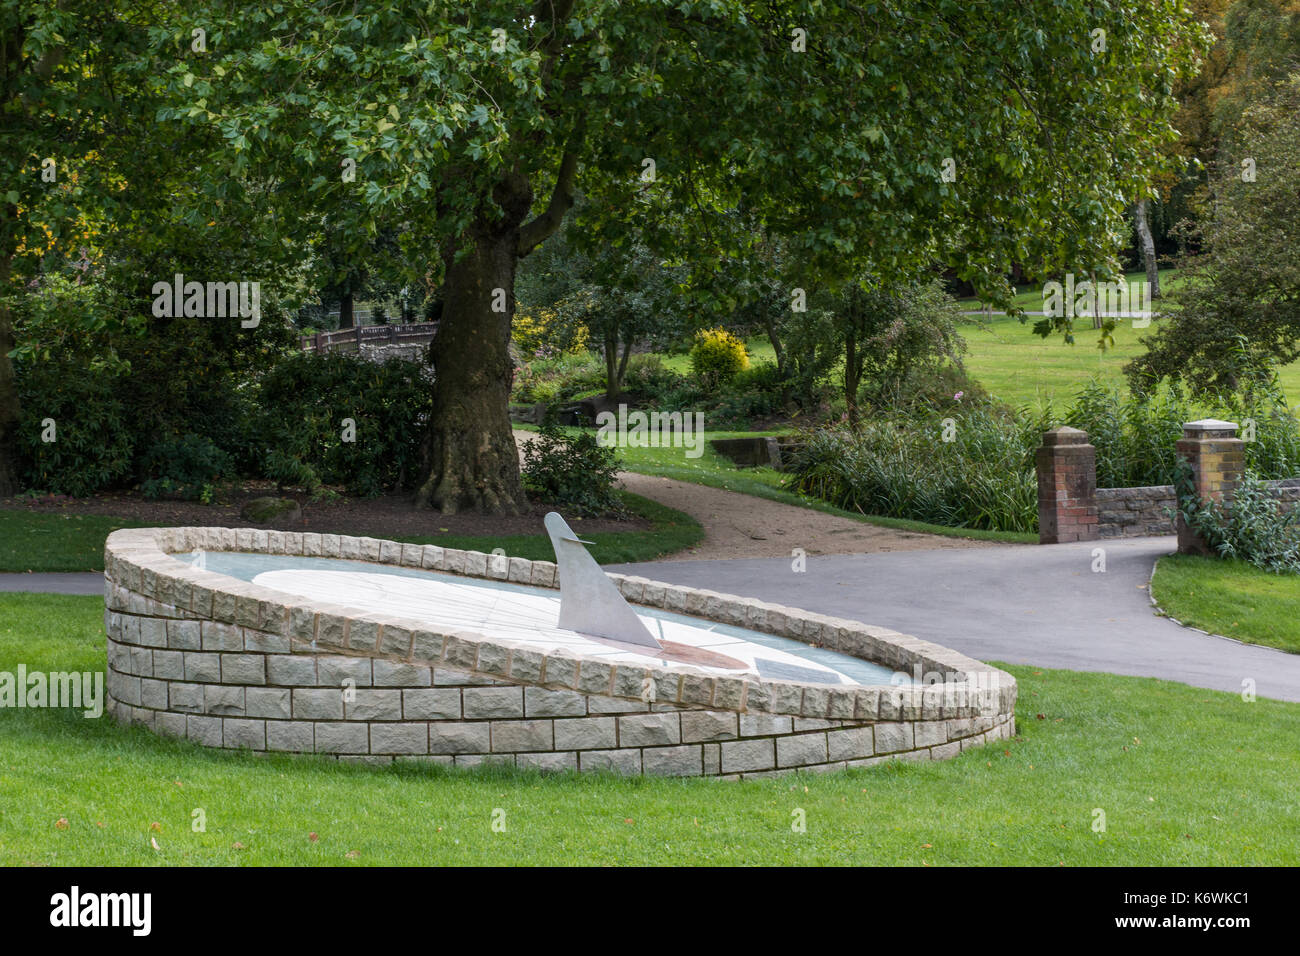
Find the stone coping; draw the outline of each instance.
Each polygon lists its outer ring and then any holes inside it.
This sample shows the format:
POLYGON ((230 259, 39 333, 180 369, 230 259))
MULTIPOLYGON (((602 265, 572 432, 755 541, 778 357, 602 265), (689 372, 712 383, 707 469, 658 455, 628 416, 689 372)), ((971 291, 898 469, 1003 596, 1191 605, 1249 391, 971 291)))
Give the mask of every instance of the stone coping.
POLYGON ((891 630, 760 601, 626 575, 609 574, 629 602, 815 644, 904 671, 910 676, 941 675, 937 683, 846 687, 712 675, 680 662, 654 668, 610 663, 565 652, 544 653, 524 645, 466 630, 441 630, 424 621, 405 620, 297 597, 192 566, 171 555, 196 551, 237 551, 356 560, 557 589, 555 563, 362 537, 269 530, 189 527, 117 530, 106 539, 105 562, 109 610, 124 609, 131 599, 143 599, 150 615, 213 621, 285 638, 292 654, 337 654, 451 668, 487 679, 643 702, 652 683, 659 706, 856 721, 929 720, 1006 716, 1013 712, 1017 684, 1011 675, 944 647, 891 630))

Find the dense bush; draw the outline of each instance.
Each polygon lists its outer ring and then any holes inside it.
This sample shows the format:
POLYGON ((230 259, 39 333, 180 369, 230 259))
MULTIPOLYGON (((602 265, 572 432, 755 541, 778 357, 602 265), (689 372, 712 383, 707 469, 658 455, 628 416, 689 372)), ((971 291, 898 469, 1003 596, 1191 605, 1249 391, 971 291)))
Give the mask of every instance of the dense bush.
MULTIPOLYGON (((1014 413, 986 402, 971 403, 968 396, 946 409, 897 412, 868 420, 857 434, 844 427, 811 432, 804 450, 795 457, 794 486, 846 509, 954 526, 1030 532, 1036 529, 1036 480, 1033 457, 1044 430, 1064 424, 1084 429, 1096 450, 1098 488, 1176 484, 1179 466, 1175 447, 1185 422, 1208 413, 1194 410, 1176 390, 1146 399, 1127 397, 1094 381, 1080 391, 1073 406, 1061 415, 1050 409, 1014 413), (941 441, 942 424, 951 417, 950 442, 941 441)), ((1253 439, 1244 445, 1248 467, 1267 480, 1300 476, 1300 430, 1293 414, 1281 404, 1262 407, 1229 400, 1211 414, 1254 425, 1253 439)))
POLYGON ((121 394, 130 369, 112 347, 110 332, 116 328, 114 294, 94 273, 76 274, 50 273, 42 276, 20 294, 6 294, 6 302, 12 311, 18 344, 12 356, 21 411, 18 440, 20 482, 25 488, 81 497, 130 481, 138 428, 121 394))
POLYGON ((421 363, 393 360, 378 364, 341 353, 318 354, 309 352, 287 357, 262 379, 257 388, 258 430, 262 474, 285 487, 296 486, 315 491, 322 485, 345 485, 350 492, 370 496, 411 487, 418 477, 420 448, 430 406, 430 389, 421 363), (352 421, 355 440, 349 441, 347 419, 352 421))
POLYGON ((787 398, 791 385, 790 379, 783 375, 773 362, 761 362, 741 370, 724 386, 711 396, 704 409, 710 424, 744 426, 781 415, 788 403, 787 398))
POLYGON ((1174 484, 1177 469, 1176 442, 1182 435, 1183 423, 1209 414, 1237 422, 1248 440, 1245 446, 1246 464, 1264 478, 1300 477, 1300 425, 1279 396, 1258 397, 1252 401, 1228 396, 1210 413, 1194 409, 1178 388, 1163 390, 1147 399, 1125 396, 1117 388, 1090 381, 1076 396, 1075 403, 1058 422, 1052 412, 1045 413, 1054 423, 1064 423, 1088 431, 1090 441, 1097 449, 1097 487, 1129 487, 1174 484))
POLYGON ((706 388, 712 388, 726 383, 749 364, 747 352, 743 341, 721 328, 698 331, 691 349, 690 358, 692 371, 697 380, 706 388))
POLYGON ((687 377, 664 365, 659 355, 651 353, 633 354, 629 360, 624 376, 624 387, 648 402, 657 403, 663 396, 677 393, 690 384, 687 377))
POLYGON ((1183 465, 1178 475, 1179 511, 1188 525, 1202 537, 1213 551, 1225 558, 1238 558, 1264 570, 1277 573, 1300 573, 1300 509, 1287 508, 1251 471, 1244 474, 1230 501, 1202 500, 1195 493, 1190 480, 1190 469, 1183 465))
POLYGON ((923 363, 911 366, 894 379, 869 380, 862 388, 860 401, 865 409, 915 412, 927 409, 950 409, 989 402, 990 397, 982 385, 970 377, 964 366, 948 364, 923 363))
POLYGON ((550 358, 563 353, 581 353, 587 350, 590 332, 582 322, 571 320, 564 314, 553 309, 539 308, 531 311, 517 311, 513 319, 512 328, 512 338, 525 358, 550 358))
POLYGON ((598 357, 590 353, 562 353, 551 357, 527 361, 517 373, 512 392, 512 400, 521 403, 553 403, 567 401, 575 396, 601 389, 604 383, 604 366, 598 357))
POLYGON ((76 354, 58 354, 47 360, 36 359, 18 363, 16 379, 22 411, 19 440, 24 487, 82 498, 125 483, 131 478, 135 436, 122 401, 118 397, 119 373, 108 369, 93 369, 90 361, 76 354), (44 442, 47 419, 53 420, 55 442, 44 442))
POLYGON ((946 526, 1032 533, 1037 527, 1037 483, 1030 458, 1038 439, 1036 424, 1018 421, 988 406, 974 406, 944 417, 937 413, 872 419, 856 432, 843 426, 807 432, 803 446, 794 454, 792 487, 851 511, 923 521, 946 526))
POLYGON ((179 438, 165 440, 154 445, 144 456, 143 463, 145 477, 140 486, 146 498, 177 498, 211 503, 218 486, 235 478, 232 459, 208 438, 193 434, 185 434, 179 438))
POLYGON ((621 502, 614 489, 619 463, 615 450, 599 445, 594 433, 583 432, 569 438, 551 425, 543 425, 538 436, 524 447, 523 484, 528 492, 547 504, 574 514, 592 516, 622 512, 621 502))

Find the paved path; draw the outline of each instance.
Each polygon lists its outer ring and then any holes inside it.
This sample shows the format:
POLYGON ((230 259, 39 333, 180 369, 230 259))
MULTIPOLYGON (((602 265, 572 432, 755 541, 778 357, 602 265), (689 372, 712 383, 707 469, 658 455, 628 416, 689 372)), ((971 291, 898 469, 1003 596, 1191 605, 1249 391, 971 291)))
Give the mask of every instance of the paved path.
POLYGON ((0 592, 31 592, 76 595, 104 595, 104 574, 100 572, 73 572, 71 573, 0 573, 0 592))
POLYGON ((809 556, 806 573, 794 573, 789 558, 718 561, 670 561, 613 566, 609 569, 746 596, 885 626, 948 646, 978 659, 1161 678, 1238 693, 1244 679, 1254 679, 1257 695, 1300 702, 1300 656, 1206 635, 1154 615, 1146 588, 1155 558, 1175 550, 1172 536, 1062 545, 919 551, 884 554, 809 556), (1104 546, 1107 571, 1094 574, 1092 550, 1104 546))

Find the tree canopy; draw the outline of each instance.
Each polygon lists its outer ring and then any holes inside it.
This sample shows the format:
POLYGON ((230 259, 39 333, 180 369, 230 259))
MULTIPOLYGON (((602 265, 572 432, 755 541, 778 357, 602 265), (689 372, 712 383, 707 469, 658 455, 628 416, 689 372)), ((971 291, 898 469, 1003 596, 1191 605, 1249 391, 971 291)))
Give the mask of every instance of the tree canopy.
MULTIPOLYGON (((1201 30, 1183 4, 1170 0, 1103 0, 1083 5, 1044 0, 924 0, 760 2, 741 0, 547 0, 528 6, 489 0, 358 5, 326 0, 282 0, 252 7, 227 0, 179 0, 140 18, 150 49, 121 56, 142 98, 157 98, 161 139, 178 150, 180 175, 167 196, 174 206, 219 224, 229 208, 262 210, 255 241, 269 259, 293 260, 325 221, 358 250, 381 233, 396 236, 410 270, 441 285, 442 323, 431 353, 436 372, 427 477, 418 500, 443 509, 513 510, 520 499, 517 457, 508 422, 509 336, 516 262, 557 231, 580 187, 596 211, 589 224, 592 239, 619 249, 638 235, 660 249, 656 230, 670 231, 682 262, 707 275, 729 257, 740 263, 754 235, 723 227, 722 217, 737 208, 787 244, 806 284, 846 282, 863 271, 911 276, 937 262, 951 265, 994 300, 1010 301, 1004 277, 1017 262, 1043 272, 1065 265, 1080 269, 1110 263, 1127 207, 1148 185, 1171 138, 1175 83, 1195 69, 1201 30)), ((19 44, 28 60, 42 55, 33 33, 19 44)), ((131 19, 109 2, 104 17, 131 19)))

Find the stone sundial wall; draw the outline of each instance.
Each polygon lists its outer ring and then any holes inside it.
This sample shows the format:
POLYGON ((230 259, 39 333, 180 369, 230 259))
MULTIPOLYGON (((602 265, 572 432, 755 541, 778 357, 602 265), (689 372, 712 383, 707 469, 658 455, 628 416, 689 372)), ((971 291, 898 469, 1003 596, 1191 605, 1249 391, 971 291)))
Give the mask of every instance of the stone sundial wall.
POLYGON ((192 566, 170 555, 201 550, 343 558, 556 588, 554 563, 338 535, 207 528, 118 530, 106 543, 107 707, 116 720, 212 747, 268 752, 313 753, 362 762, 422 761, 465 767, 495 762, 527 768, 740 778, 797 770, 829 770, 895 759, 942 759, 1014 733, 1015 681, 1010 675, 943 647, 881 628, 743 598, 611 574, 629 602, 822 645, 907 672, 945 675, 933 686, 833 686, 718 676, 684 665, 650 669, 522 647, 465 630, 447 630, 296 597, 192 566))

